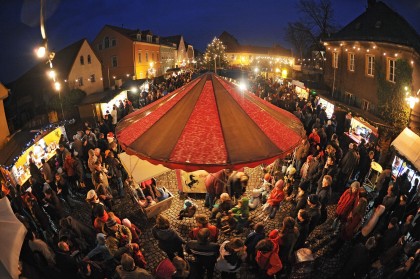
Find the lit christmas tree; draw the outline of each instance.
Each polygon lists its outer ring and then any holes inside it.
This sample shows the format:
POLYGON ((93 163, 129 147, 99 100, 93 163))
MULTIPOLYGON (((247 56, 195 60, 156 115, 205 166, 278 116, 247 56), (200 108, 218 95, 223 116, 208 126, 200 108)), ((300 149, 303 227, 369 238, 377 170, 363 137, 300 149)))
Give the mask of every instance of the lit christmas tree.
POLYGON ((209 69, 222 68, 226 67, 228 64, 227 57, 225 53, 225 47, 221 41, 217 38, 214 38, 210 44, 208 44, 208 46, 204 55, 204 62, 205 64, 209 69))

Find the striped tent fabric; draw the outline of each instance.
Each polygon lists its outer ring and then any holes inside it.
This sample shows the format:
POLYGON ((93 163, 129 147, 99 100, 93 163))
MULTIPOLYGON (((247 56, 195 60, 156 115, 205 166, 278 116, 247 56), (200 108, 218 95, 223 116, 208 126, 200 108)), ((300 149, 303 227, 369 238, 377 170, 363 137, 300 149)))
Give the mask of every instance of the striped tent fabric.
POLYGON ((249 91, 242 91, 235 85, 214 74, 207 73, 151 104, 127 116, 118 123, 116 130, 116 136, 123 149, 130 155, 135 155, 154 164, 160 164, 172 169, 182 169, 186 171, 203 170, 214 172, 225 168, 238 169, 244 167, 254 167, 263 163, 270 163, 291 153, 300 143, 305 134, 301 122, 294 115, 271 104, 259 98, 249 91))

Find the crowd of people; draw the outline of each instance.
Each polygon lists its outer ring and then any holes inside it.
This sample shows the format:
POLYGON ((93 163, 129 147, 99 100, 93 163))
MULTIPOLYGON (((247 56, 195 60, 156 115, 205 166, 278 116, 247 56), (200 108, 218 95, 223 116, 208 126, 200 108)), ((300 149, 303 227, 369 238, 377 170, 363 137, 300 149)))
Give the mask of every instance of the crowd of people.
MULTIPOLYGON (((323 108, 314 104, 312 100, 300 100, 292 95, 290 89, 265 80, 257 80, 255 91, 263 98, 274 103, 273 98, 286 102, 277 104, 293 112, 302 122, 308 135, 296 149, 286 169, 280 160, 262 167, 261 183, 251 188, 249 175, 243 171, 222 170, 208 175, 205 182, 207 192, 204 203, 205 209, 188 197, 184 201, 177 223, 192 217, 196 224, 187 235, 183 235, 171 226, 171 220, 163 214, 158 215, 150 232, 167 257, 156 268, 149 265, 144 254, 151 252, 142 250, 140 224, 134 224, 121 212, 115 212, 115 205, 128 195, 134 202, 133 206, 150 207, 168 197, 166 189, 158 186, 155 179, 139 184, 127 175, 118 158, 119 146, 113 134, 116 123, 134 108, 128 100, 116 106, 94 128, 87 122, 69 141, 63 134, 54 160, 44 161, 41 170, 29 159, 31 176, 29 186, 2 185, 2 195, 8 198, 17 217, 28 230, 21 252, 22 278, 214 278, 220 274, 221 278, 237 278, 242 270, 258 278, 418 278, 420 250, 420 191, 418 181, 409 181, 408 172, 393 178, 389 162, 385 162, 384 170, 378 178, 374 189, 367 191, 364 185, 372 161, 380 161, 381 149, 365 141, 343 148, 340 136, 336 134, 337 124, 334 117, 328 119, 323 108), (334 270, 325 276, 324 263, 315 253, 311 239, 314 233, 321 225, 324 229, 322 234, 330 236, 325 255, 333 259, 344 250, 348 252, 334 270), (71 213, 83 204, 88 204, 90 210, 89 223, 78 219, 71 213), (268 222, 277 222, 274 229, 269 230, 268 222), (284 215, 279 221, 279 211, 284 215)), ((182 74, 152 88, 152 101, 189 81, 192 74, 182 74)))

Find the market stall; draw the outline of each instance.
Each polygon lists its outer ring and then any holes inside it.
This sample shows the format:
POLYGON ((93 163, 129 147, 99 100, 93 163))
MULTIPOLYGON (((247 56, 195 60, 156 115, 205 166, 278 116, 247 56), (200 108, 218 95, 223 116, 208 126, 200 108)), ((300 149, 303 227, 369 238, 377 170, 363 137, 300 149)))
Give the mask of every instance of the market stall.
POLYGON ((334 115, 335 105, 333 103, 322 97, 318 96, 317 99, 316 105, 320 105, 323 109, 324 107, 326 108, 326 112, 327 116, 329 119, 332 118, 333 113, 334 115))
POLYGON ((391 144, 395 149, 397 153, 393 160, 392 165, 392 176, 397 177, 406 172, 408 172, 408 178, 414 187, 414 182, 416 178, 420 180, 420 137, 408 128, 405 128, 395 140, 391 144))
POLYGON ((295 91, 298 97, 302 99, 306 99, 307 100, 309 96, 309 90, 305 87, 304 83, 296 80, 293 80, 291 84, 295 86, 295 91))
POLYGON ((378 128, 372 125, 360 117, 352 117, 351 119, 349 131, 345 131, 344 134, 346 135, 352 140, 358 144, 360 143, 363 138, 366 142, 373 142, 377 140, 378 136, 378 128))
POLYGON ((127 90, 122 91, 120 90, 110 90, 101 92, 88 95, 84 98, 78 106, 80 118, 83 120, 91 121, 93 120, 95 122, 101 120, 106 113, 107 110, 111 111, 114 104, 118 104, 120 100, 123 101, 127 98, 127 90))
POLYGON ((66 135, 64 126, 55 127, 53 127, 38 131, 34 135, 34 131, 24 132, 20 135, 16 135, 8 142, 4 148, 4 150, 10 153, 4 154, 0 157, 0 164, 3 166, 1 171, 4 177, 14 185, 18 184, 22 185, 30 178, 29 165, 29 160, 32 158, 37 166, 41 168, 42 164, 41 159, 49 160, 56 155, 56 150, 59 146, 59 141, 62 134, 66 135), (25 144, 21 144, 23 138, 27 140, 25 144))

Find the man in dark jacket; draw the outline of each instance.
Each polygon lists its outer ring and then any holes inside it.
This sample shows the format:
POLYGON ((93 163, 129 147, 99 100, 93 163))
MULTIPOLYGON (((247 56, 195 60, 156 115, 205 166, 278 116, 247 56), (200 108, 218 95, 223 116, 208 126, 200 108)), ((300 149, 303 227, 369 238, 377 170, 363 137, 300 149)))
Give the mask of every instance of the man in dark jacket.
POLYGON ((345 265, 340 274, 342 279, 358 278, 362 278, 368 271, 370 267, 371 261, 371 251, 376 247, 376 241, 375 237, 370 237, 365 244, 359 243, 354 246, 350 254, 350 258, 346 261, 345 265))
POLYGON ((214 242, 210 242, 210 231, 206 228, 202 228, 198 233, 197 240, 190 240, 186 245, 186 250, 188 254, 193 254, 195 258, 194 267, 195 271, 190 273, 198 276, 193 278, 204 278, 204 271, 206 271, 208 279, 213 278, 214 267, 218 257, 219 253, 220 246, 214 242))
POLYGON ((296 222, 299 232, 299 236, 296 242, 295 247, 296 250, 302 248, 303 248, 305 242, 310 232, 309 230, 310 220, 310 216, 306 209, 302 209, 298 211, 296 222))
POLYGON ((322 180, 321 188, 317 190, 316 194, 317 194, 319 198, 319 202, 321 203, 321 218, 320 223, 323 223, 327 218, 327 208, 326 210, 327 205, 331 198, 332 192, 332 186, 331 188, 332 181, 332 177, 329 175, 325 175, 322 180))
POLYGON ((343 158, 340 162, 339 167, 340 172, 339 173, 339 178, 337 184, 337 188, 341 189, 340 190, 344 189, 346 184, 355 170, 358 166, 359 162, 359 158, 358 154, 356 150, 356 145, 352 143, 349 145, 349 149, 343 158))
POLYGON ((309 235, 313 230, 319 223, 319 222, 321 215, 321 204, 319 203, 319 199, 317 195, 313 194, 308 197, 308 200, 306 210, 308 213, 310 219, 309 224, 309 235))
POLYGON ((256 268, 256 264, 255 260, 256 252, 255 248, 258 242, 263 239, 265 238, 265 229, 263 223, 259 223, 255 224, 254 229, 247 237, 245 241, 246 250, 247 254, 247 260, 251 266, 252 267, 256 268))

